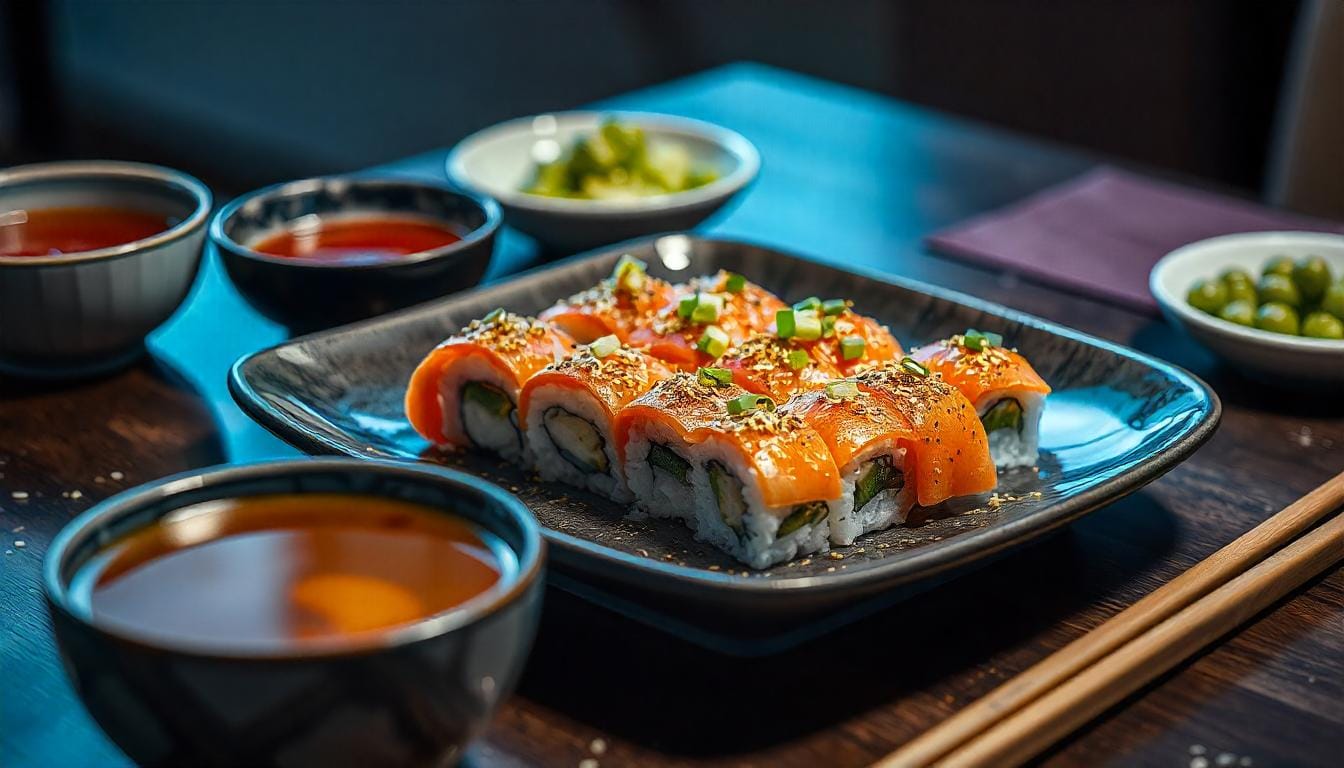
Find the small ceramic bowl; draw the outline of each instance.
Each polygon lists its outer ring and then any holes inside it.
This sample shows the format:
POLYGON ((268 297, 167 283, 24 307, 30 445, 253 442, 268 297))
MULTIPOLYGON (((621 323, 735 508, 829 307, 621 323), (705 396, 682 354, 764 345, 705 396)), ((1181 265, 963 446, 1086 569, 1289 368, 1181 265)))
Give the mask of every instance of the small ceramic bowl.
POLYGON ((1190 288, 1197 280, 1217 277, 1224 268, 1239 267, 1258 277, 1265 263, 1273 256, 1286 255, 1296 258, 1306 255, 1319 255, 1328 262, 1336 280, 1344 276, 1344 236, 1303 232, 1267 232, 1227 235, 1191 243, 1167 254, 1150 273, 1150 289, 1168 320, 1234 366, 1256 378, 1289 388, 1313 388, 1344 384, 1344 341, 1316 339, 1270 332, 1231 323, 1190 306, 1185 299, 1190 288))
POLYGON ((212 199, 209 190, 196 178, 167 168, 131 162, 81 161, 20 166, 0 171, 0 212, 89 207, 122 208, 160 215, 173 224, 164 231, 139 240, 98 250, 49 256, 0 256, 0 372, 28 376, 74 376, 100 373, 123 366, 143 353, 145 336, 169 318, 185 298, 197 274, 212 199))
POLYGON ((631 112, 585 112, 575 111, 520 118, 489 127, 464 139, 450 153, 447 160, 448 178, 460 185, 496 199, 504 209, 507 223, 555 250, 576 251, 656 233, 691 229, 723 206, 755 180, 760 168, 760 155, 749 141, 736 132, 701 121, 667 115, 631 112), (534 156, 552 156, 595 130, 609 117, 643 128, 650 142, 678 143, 689 150, 695 163, 715 167, 720 177, 709 184, 682 192, 624 200, 587 200, 549 197, 522 192, 535 172, 534 156))
POLYGON ((445 184, 392 177, 353 176, 313 178, 281 184, 249 193, 224 206, 210 224, 210 238, 218 249, 230 278, 247 300, 262 314, 295 330, 306 331, 359 320, 447 295, 479 283, 489 264, 502 214, 492 200, 463 192, 445 184), (340 263, 269 255, 252 250, 252 245, 289 227, 302 216, 351 216, 393 214, 418 216, 446 224, 462 237, 449 245, 388 261, 369 263, 340 263))
POLYGON ((542 596, 544 547, 535 519, 517 498, 482 480, 447 469, 405 463, 312 458, 208 469, 179 475, 117 495, 99 504, 66 526, 47 549, 42 576, 56 638, 66 667, 83 702, 105 732, 139 765, 334 765, 454 765, 465 745, 485 727, 500 702, 511 693, 534 639, 542 596), (86 587, 77 586, 79 569, 114 541, 184 507, 218 499, 274 493, 349 493, 402 499, 453 512, 497 536, 516 555, 517 572, 467 603, 411 624, 308 646, 250 650, 190 641, 177 642, 120 625, 108 625, 91 614, 86 587))

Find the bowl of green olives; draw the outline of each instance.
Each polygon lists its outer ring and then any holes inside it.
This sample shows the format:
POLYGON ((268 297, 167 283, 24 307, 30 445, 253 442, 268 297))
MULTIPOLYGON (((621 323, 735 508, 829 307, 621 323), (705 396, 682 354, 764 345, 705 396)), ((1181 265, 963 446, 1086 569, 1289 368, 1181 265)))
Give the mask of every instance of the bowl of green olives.
POLYGON ((1289 385, 1318 386, 1344 383, 1344 235, 1302 232, 1267 232, 1227 235, 1191 243, 1167 254, 1154 268, 1150 276, 1150 289, 1168 320, 1232 364, 1254 376, 1289 385))

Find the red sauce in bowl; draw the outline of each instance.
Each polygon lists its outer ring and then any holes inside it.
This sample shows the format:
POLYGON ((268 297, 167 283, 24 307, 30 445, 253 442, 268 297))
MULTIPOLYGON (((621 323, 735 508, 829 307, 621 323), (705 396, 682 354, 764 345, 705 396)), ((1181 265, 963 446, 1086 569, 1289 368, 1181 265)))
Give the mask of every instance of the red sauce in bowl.
POLYGON ((146 238, 165 231, 175 223, 164 216, 131 209, 108 207, 60 207, 43 209, 0 211, 0 256, 34 257, 73 254, 117 246, 146 238))
POLYGON ((268 236, 251 245, 253 250, 270 255, 344 264, 377 263, 391 261, 458 242, 462 237, 446 225, 428 219, 405 217, 373 217, 325 219, 315 216, 300 219, 284 231, 268 236))

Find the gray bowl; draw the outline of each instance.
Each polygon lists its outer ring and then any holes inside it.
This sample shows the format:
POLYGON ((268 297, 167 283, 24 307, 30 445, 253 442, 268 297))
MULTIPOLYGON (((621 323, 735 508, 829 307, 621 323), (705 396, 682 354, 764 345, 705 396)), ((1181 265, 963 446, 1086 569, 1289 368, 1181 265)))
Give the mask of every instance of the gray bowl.
POLYGON ((125 365, 143 353, 145 336, 169 318, 185 298, 197 274, 212 199, 209 190, 200 181, 184 173, 148 164, 110 161, 83 161, 27 165, 0 171, 0 211, 62 207, 122 207, 162 214, 180 222, 163 232, 123 245, 75 254, 35 257, 0 257, 0 373, 35 376, 67 376, 100 373, 125 365))
POLYGON ((652 234, 691 229, 732 200, 755 180, 760 169, 760 155, 752 143, 736 132, 702 121, 664 114, 612 111, 570 111, 516 119, 478 131, 455 146, 446 160, 448 176, 454 183, 495 199, 503 209, 507 224, 537 239, 542 245, 557 251, 572 252, 652 234), (542 147, 567 147, 581 136, 593 133, 605 118, 613 118, 642 127, 651 142, 677 143, 687 148, 696 162, 717 168, 720 178, 704 186, 681 192, 622 200, 594 200, 557 198, 522 192, 535 170, 533 158, 542 147))
POLYGON ((453 764, 514 688, 534 638, 542 599, 545 550, 535 519, 518 499, 492 484, 456 471, 406 463, 332 459, 299 459, 192 471, 123 493, 100 503, 66 526, 47 549, 42 576, 56 640, 77 692, 102 729, 138 764, 148 766, 444 766, 453 764), (173 640, 94 617, 86 593, 72 585, 79 570, 114 540, 147 526, 175 510, 216 499, 275 493, 346 493, 404 499, 455 513, 497 536, 517 556, 517 574, 457 608, 375 634, 279 648, 231 646, 215 642, 173 640))

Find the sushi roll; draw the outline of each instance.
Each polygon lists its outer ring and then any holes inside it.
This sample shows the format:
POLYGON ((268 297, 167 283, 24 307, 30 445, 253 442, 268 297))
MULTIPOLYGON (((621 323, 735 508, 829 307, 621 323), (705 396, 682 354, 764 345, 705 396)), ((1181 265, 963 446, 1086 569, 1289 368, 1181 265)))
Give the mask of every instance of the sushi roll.
POLYGON ((675 303, 665 308, 647 325, 632 332, 628 341, 632 346, 644 348, 651 354, 681 370, 694 373, 699 367, 711 365, 730 348, 769 328, 777 311, 786 306, 774 295, 740 275, 722 270, 714 275, 697 278, 678 288, 678 297, 675 303))
POLYGON ((748 392, 767 396, 777 403, 783 403, 795 394, 821 388, 831 381, 843 375, 837 367, 813 354, 808 347, 770 333, 762 333, 754 336, 729 351, 716 365, 732 373, 734 383, 748 392))
POLYGON ((617 432, 625 460, 627 481, 641 509, 654 516, 679 518, 695 529, 697 538, 713 544, 755 569, 828 548, 830 506, 842 493, 837 469, 821 437, 798 417, 776 410, 770 398, 747 392, 731 382, 731 374, 720 368, 692 374, 679 371, 627 406, 617 417, 617 432))
POLYGON ((559 481, 595 492, 619 502, 633 502, 634 496, 629 492, 613 431, 617 413, 627 404, 673 373, 664 363, 640 351, 622 345, 614 334, 580 347, 567 359, 549 365, 525 382, 518 401, 525 433, 538 473, 546 480, 559 481))
POLYGON ((1039 454, 1039 426, 1046 397, 1052 390, 1021 354, 1002 346, 1002 338, 999 334, 969 330, 964 334, 916 349, 911 355, 959 390, 974 406, 989 437, 990 452, 998 466, 1006 468, 1035 465, 1039 454))
POLYGON ((475 320, 431 351, 412 374, 405 400, 406 416, 417 432, 439 447, 454 449, 474 448, 492 452, 507 460, 526 466, 531 462, 517 412, 520 387, 539 370, 564 357, 572 350, 572 340, 565 334, 537 320, 496 309, 480 320, 475 320))
POLYGON ((960 393, 916 364, 889 366, 828 384, 826 388, 798 395, 782 408, 812 427, 823 438, 841 475, 842 494, 832 505, 829 521, 830 541, 837 545, 850 545, 860 534, 902 523, 913 505, 932 506, 953 497, 986 492, 994 487, 997 480, 984 431, 969 403, 960 393))
POLYGON ((645 263, 626 254, 619 259, 611 275, 592 288, 564 299, 541 313, 540 319, 567 333, 578 343, 587 344, 607 335, 614 335, 624 344, 635 329, 650 325, 660 312, 676 300, 676 290, 673 285, 647 274, 645 263))

